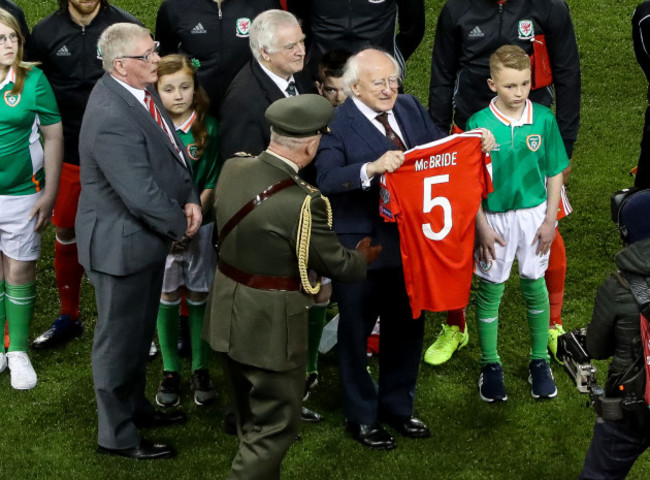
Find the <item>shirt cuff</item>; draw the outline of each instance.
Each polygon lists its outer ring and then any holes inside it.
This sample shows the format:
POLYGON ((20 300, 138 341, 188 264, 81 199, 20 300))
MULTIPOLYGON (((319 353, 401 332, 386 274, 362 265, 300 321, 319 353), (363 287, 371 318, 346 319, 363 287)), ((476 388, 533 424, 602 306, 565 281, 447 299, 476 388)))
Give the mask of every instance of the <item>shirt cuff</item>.
POLYGON ((371 186, 371 182, 373 177, 369 178, 366 171, 368 163, 364 163, 366 164, 363 164, 360 170, 360 174, 361 186, 363 190, 368 190, 371 186))

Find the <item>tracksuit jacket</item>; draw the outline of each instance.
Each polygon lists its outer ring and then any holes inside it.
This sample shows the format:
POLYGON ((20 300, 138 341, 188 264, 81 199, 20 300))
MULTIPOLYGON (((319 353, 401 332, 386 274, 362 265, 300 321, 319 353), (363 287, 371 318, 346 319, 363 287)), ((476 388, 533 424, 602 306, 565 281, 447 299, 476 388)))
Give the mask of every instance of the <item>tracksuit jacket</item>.
POLYGON ((466 122, 471 115, 487 106, 494 94, 489 88, 486 81, 489 76, 489 57, 499 47, 505 44, 515 44, 520 46, 530 55, 533 51, 532 37, 541 34, 545 35, 553 76, 553 86, 532 91, 529 98, 533 101, 549 107, 555 94, 557 120, 567 153, 571 157, 579 126, 581 85, 579 56, 573 27, 568 6, 563 0, 510 0, 499 2, 495 0, 449 0, 443 7, 438 20, 432 58, 429 98, 429 110, 436 124, 448 132, 452 122, 464 129, 466 122))
POLYGON ((210 0, 165 0, 159 8, 156 23, 156 38, 160 43, 160 52, 163 56, 172 53, 185 53, 199 61, 200 65, 197 71, 198 80, 207 93, 211 103, 209 112, 218 119, 220 105, 231 81, 252 56, 249 44, 250 25, 257 15, 265 10, 281 8, 278 0, 228 0, 220 4, 210 0))
POLYGON ((136 18, 118 7, 109 5, 102 8, 88 26, 83 27, 72 21, 68 10, 58 11, 48 16, 38 23, 33 29, 29 46, 30 58, 41 62, 40 68, 44 71, 53 89, 62 118, 64 138, 64 161, 79 166, 78 141, 82 119, 89 96, 96 82, 104 73, 102 62, 98 57, 97 43, 101 34, 107 27, 116 23, 127 22, 142 25, 136 18))
POLYGON ((346 49, 354 53, 362 48, 369 46, 378 47, 395 56, 402 65, 415 50, 423 38, 425 26, 424 0, 288 0, 288 9, 302 20, 304 30, 308 38, 310 63, 312 55, 316 61, 325 53, 334 49, 346 49), (399 21, 399 33, 395 35, 396 25, 399 21))

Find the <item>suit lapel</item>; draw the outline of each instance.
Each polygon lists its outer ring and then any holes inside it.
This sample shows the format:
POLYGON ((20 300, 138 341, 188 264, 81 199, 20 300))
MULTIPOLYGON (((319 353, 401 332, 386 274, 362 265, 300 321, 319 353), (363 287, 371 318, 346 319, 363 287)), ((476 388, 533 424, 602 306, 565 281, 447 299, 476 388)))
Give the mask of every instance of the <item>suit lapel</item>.
MULTIPOLYGON (((106 86, 112 91, 122 98, 129 106, 138 124, 143 126, 149 132, 153 135, 159 136, 178 162, 186 168, 190 167, 189 166, 176 150, 167 135, 157 123, 151 115, 137 99, 128 91, 124 88, 109 74, 105 74, 104 78, 106 86)), ((157 94, 148 89, 159 111, 169 126, 173 129, 173 122, 171 122, 157 94)), ((180 141, 174 131, 173 134, 178 146, 180 141)), ((178 150, 182 150, 181 146, 178 150)))
POLYGON ((168 149, 173 153, 175 158, 185 167, 190 168, 190 163, 181 152, 183 152, 185 148, 176 131, 174 124, 163 105, 157 93, 153 88, 147 88, 158 109, 168 127, 172 129, 171 133, 177 148, 177 150, 172 144, 169 137, 167 135, 154 120, 148 112, 146 112, 151 119, 151 123, 155 125, 158 131, 162 133, 162 137, 166 139, 165 145, 167 145, 168 149))
POLYGON ((269 104, 279 99, 286 98, 284 94, 268 75, 264 71, 256 60, 252 59, 251 62, 251 66, 252 72, 257 81, 264 92, 269 104))
POLYGON ((414 142, 409 136, 409 132, 413 132, 414 130, 412 127, 409 117, 398 96, 398 98, 393 108, 393 112, 396 120, 400 128, 401 132, 406 148, 409 149, 415 147, 414 142))
POLYGON ((394 144, 373 125, 359 110, 350 97, 342 106, 338 107, 344 109, 347 116, 350 127, 367 146, 372 151, 376 153, 378 157, 387 151, 395 149, 394 144))

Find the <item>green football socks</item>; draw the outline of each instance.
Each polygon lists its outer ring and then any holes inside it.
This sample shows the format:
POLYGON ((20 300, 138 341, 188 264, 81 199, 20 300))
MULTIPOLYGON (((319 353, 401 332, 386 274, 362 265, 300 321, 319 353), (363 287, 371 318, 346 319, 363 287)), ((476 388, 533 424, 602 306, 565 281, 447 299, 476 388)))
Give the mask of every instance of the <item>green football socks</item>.
POLYGON ((206 301, 198 302, 194 302, 187 300, 188 309, 189 313, 188 320, 189 329, 192 354, 192 372, 201 369, 207 368, 207 362, 209 346, 202 338, 203 321, 206 307, 206 301))
POLYGON ((549 362, 550 358, 547 350, 550 315, 550 310, 548 292, 544 278, 535 279, 535 280, 520 278, 522 292, 526 305, 530 330, 531 346, 530 360, 542 359, 549 362))
POLYGON ((5 308, 6 320, 8 324, 10 339, 10 344, 9 351, 27 351, 28 345, 29 324, 33 315, 36 297, 36 285, 34 281, 23 285, 11 285, 5 282, 4 286, 5 300, 5 308))
POLYGON ((501 363, 497 350, 498 326, 498 315, 500 302, 506 285, 502 283, 497 284, 481 279, 476 299, 476 304, 479 342, 481 347, 481 365, 485 365, 491 363, 501 363))
POLYGON ((158 335, 163 364, 163 370, 171 372, 179 372, 180 368, 179 361, 178 347, 179 327, 179 312, 180 300, 173 302, 168 302, 161 299, 157 319, 157 325, 158 335))

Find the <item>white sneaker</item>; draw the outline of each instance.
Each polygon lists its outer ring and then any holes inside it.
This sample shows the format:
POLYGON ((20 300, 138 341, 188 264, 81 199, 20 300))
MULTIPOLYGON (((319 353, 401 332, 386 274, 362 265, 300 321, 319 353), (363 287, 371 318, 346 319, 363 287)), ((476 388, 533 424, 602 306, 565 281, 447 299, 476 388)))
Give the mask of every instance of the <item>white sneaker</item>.
POLYGON ((26 352, 18 351, 6 353, 6 355, 11 376, 11 385, 14 389, 23 390, 31 389, 35 387, 37 383, 37 376, 33 368, 29 358, 26 352))
POLYGON ((4 371, 7 365, 7 361, 6 356, 4 353, 0 353, 0 373, 4 371))

